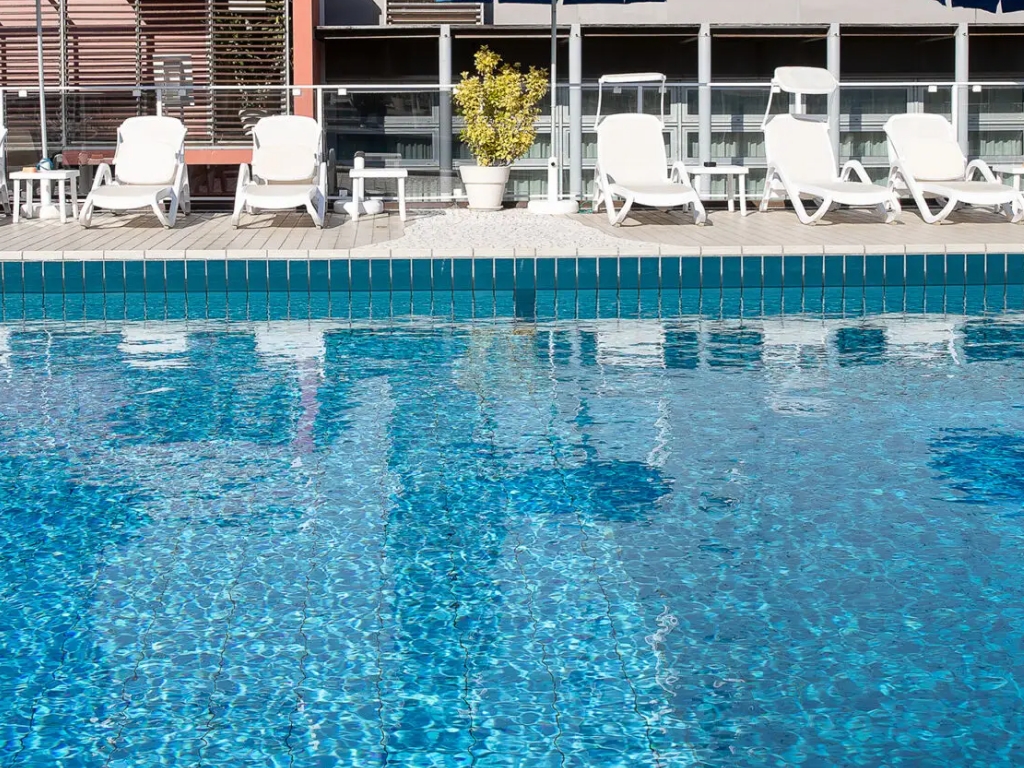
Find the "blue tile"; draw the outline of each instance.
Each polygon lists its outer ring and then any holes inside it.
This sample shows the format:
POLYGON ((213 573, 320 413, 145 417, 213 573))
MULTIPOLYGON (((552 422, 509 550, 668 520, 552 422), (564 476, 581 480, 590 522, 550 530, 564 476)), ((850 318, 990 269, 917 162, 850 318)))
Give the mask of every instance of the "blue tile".
POLYGON ((782 287, 783 277, 783 256, 764 256, 762 259, 761 269, 762 273, 762 284, 764 288, 777 288, 782 287))
POLYGON ((627 290, 634 291, 639 288, 639 280, 640 260, 636 257, 620 257, 618 269, 619 277, 619 286, 620 290, 627 290))
POLYGON ((433 286, 432 273, 432 261, 428 258, 419 258, 411 260, 412 270, 412 290, 418 292, 430 292, 433 286))
POLYGON ((227 291, 233 293, 244 293, 248 291, 248 279, 247 275, 246 262, 241 260, 229 260, 226 262, 227 268, 227 291))
POLYGON ((827 255, 823 257, 824 259, 824 286, 829 287, 844 287, 844 257, 841 255, 827 255))
POLYGON ((392 286, 391 281, 391 263, 390 259, 379 258, 381 259, 374 259, 369 262, 369 287, 371 291, 378 292, 389 292, 392 286))
POLYGON ((4 295, 10 295, 22 292, 24 287, 22 268, 22 262, 19 261, 15 262, 2 262, 2 272, 4 295))
POLYGON ((704 289, 710 289, 714 290, 722 288, 722 258, 717 256, 702 256, 700 260, 701 262, 701 287, 704 289))
POLYGON ((985 279, 987 285, 996 285, 1000 286, 1006 283, 1006 254, 986 254, 985 279))
POLYGON ((803 256, 783 256, 783 287, 802 287, 803 283, 803 256))
POLYGON ((619 284, 619 259, 612 257, 604 257, 598 259, 598 289, 602 291, 617 291, 619 284))
POLYGON ((268 276, 268 264, 266 260, 249 260, 246 265, 247 269, 247 284, 249 292, 263 294, 268 292, 269 285, 268 276))
POLYGON ((925 257, 921 254, 910 254, 905 257, 905 285, 910 286, 923 286, 925 283, 925 257))
POLYGON ((925 284, 931 286, 944 286, 946 282, 945 271, 945 260, 946 258, 944 254, 927 254, 925 257, 925 284))
POLYGON ((493 293, 495 284, 494 279, 494 259, 488 258, 473 259, 473 277, 474 291, 478 293, 493 293))
POLYGON ((821 288, 824 284, 824 260, 823 256, 808 255, 804 257, 804 287, 821 288))
POLYGON ((972 253, 966 255, 965 280, 966 284, 971 285, 984 285, 986 281, 985 276, 985 254, 972 253))
POLYGON ((186 283, 185 262, 180 260, 174 260, 165 262, 165 282, 166 291, 170 293, 184 293, 186 288, 186 283))
POLYGON ((432 289, 436 292, 451 292, 453 288, 452 260, 447 258, 431 259, 432 275, 432 289))
MULTIPOLYGON (((576 259, 576 271, 577 289, 580 291, 588 290, 587 291, 598 289, 598 264, 596 258, 588 257, 580 257, 576 259)), ((561 281, 561 272, 559 277, 561 281)))
POLYGON ((105 289, 104 282, 104 265, 102 261, 89 261, 84 263, 84 288, 87 293, 96 294, 103 293, 105 289))
POLYGON ((682 284, 681 261, 681 257, 662 257, 660 261, 660 273, 661 289, 664 291, 677 291, 681 289, 682 284))
POLYGON ((722 257, 721 270, 721 279, 723 288, 734 288, 741 287, 742 283, 742 262, 741 257, 735 256, 722 257))
POLYGON ((865 255, 865 285, 870 286, 883 286, 885 281, 885 257, 882 255, 865 255))
POLYGON ((534 290, 536 286, 536 260, 533 258, 519 258, 515 260, 515 286, 516 290, 534 290))
POLYGON ((48 294, 62 294, 64 291, 63 278, 63 264, 59 261, 49 261, 43 263, 42 279, 44 292, 48 294))
POLYGON ((641 257, 639 268, 639 288, 642 290, 657 290, 661 284, 659 271, 660 267, 660 259, 657 257, 641 257))
POLYGON ((64 261, 64 291, 68 294, 82 294, 85 292, 84 269, 83 262, 77 261, 64 261))
POLYGON ((356 291, 365 292, 369 290, 369 265, 367 260, 358 260, 360 265, 356 266, 356 260, 342 259, 330 259, 329 264, 329 290, 334 295, 345 294, 356 291))
POLYGON ((1006 284, 1015 286, 1024 284, 1024 254, 1015 254, 1011 253, 1006 255, 1006 284))
POLYGON ((762 287, 763 273, 763 268, 762 263, 763 257, 759 256, 744 256, 742 259, 742 287, 749 289, 754 289, 758 290, 762 287))
POLYGON ((946 254, 946 285, 965 285, 965 258, 963 254, 946 254))
POLYGON ((885 284, 888 286, 898 286, 902 287, 905 283, 905 259, 902 254, 896 255, 885 255, 884 258, 885 284))
POLYGON ((701 286, 701 257, 696 256, 690 257, 681 257, 681 287, 684 289, 699 289, 701 286))
POLYGON ((144 281, 146 293, 161 294, 166 292, 166 264, 163 260, 145 261, 145 279, 144 281))
POLYGON ((542 291, 553 291, 556 287, 556 268, 555 259, 551 258, 538 258, 536 261, 536 289, 542 291))
POLYGON ((577 284, 577 273, 576 258, 563 257, 556 259, 556 290, 564 292, 575 292, 577 284))
POLYGON ((307 261, 308 271, 309 289, 310 293, 324 293, 330 291, 330 261, 323 259, 317 259, 307 261))
POLYGON ((223 260, 211 260, 206 262, 206 280, 208 293, 226 293, 228 289, 227 276, 227 262, 223 260))
POLYGON ((125 262, 119 261, 105 261, 103 264, 103 280, 104 292, 109 294, 125 292, 125 262))
POLYGON ((309 262, 302 259, 294 259, 288 262, 288 293, 309 293, 309 262))
POLYGON ((279 259, 267 260, 267 275, 268 291, 276 293, 287 293, 289 290, 289 278, 288 261, 279 259))
POLYGON ((865 257, 862 255, 845 255, 845 262, 844 283, 846 287, 860 287, 864 286, 865 257))
POLYGON ((408 292, 412 290, 411 259, 396 259, 391 261, 391 284, 393 292, 408 292))
POLYGON ((43 266, 41 262, 25 262, 23 269, 23 289, 25 293, 39 294, 43 293, 43 266))
POLYGON ((456 291, 470 291, 474 289, 474 263, 472 258, 458 258, 453 260, 452 265, 452 277, 453 289, 456 291))
POLYGON ((205 260, 200 259, 196 260, 190 260, 185 262, 185 270, 186 292, 193 293, 200 293, 206 291, 206 264, 205 260))

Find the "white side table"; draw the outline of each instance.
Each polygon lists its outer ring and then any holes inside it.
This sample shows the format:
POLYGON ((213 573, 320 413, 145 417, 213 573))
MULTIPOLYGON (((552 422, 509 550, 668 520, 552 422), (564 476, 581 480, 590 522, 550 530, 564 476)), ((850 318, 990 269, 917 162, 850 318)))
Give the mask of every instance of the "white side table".
POLYGON ((365 179, 396 179, 398 183, 398 196, 400 219, 403 223, 406 219, 405 181, 408 175, 408 170, 399 168, 367 168, 354 168, 348 172, 353 184, 352 196, 353 194, 352 220, 358 219, 361 207, 365 198, 365 179))
POLYGON ((80 174, 78 170, 39 170, 32 172, 19 171, 9 174, 14 186, 14 202, 13 223, 20 222, 21 189, 24 184, 26 206, 32 207, 32 182, 36 181, 40 182, 40 200, 42 200, 42 183, 48 181, 57 181, 59 186, 58 203, 61 224, 66 223, 67 219, 66 206, 68 181, 71 185, 71 199, 72 215, 76 220, 78 216, 78 179, 80 174))
POLYGON ((741 215, 748 216, 746 193, 746 181, 749 171, 748 167, 733 165, 718 165, 709 167, 701 165, 685 165, 686 172, 692 176, 707 175, 707 176, 722 175, 726 177, 726 193, 728 208, 731 213, 735 210, 734 202, 738 193, 741 215))
POLYGON ((1021 191, 1021 178, 1024 173, 1024 165, 997 164, 992 166, 992 170, 999 182, 1003 182, 1005 176, 1012 176, 1012 185, 1015 190, 1021 191))

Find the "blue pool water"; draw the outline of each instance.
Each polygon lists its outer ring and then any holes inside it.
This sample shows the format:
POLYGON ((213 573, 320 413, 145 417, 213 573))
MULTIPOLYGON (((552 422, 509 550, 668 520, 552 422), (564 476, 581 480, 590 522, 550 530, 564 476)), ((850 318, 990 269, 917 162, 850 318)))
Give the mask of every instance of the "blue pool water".
POLYGON ((21 320, 0 327, 0 766, 825 766, 1020 765, 1024 760, 1024 316, 1002 312, 946 314, 793 315, 728 319, 687 316, 524 321, 430 317, 381 319, 21 320))

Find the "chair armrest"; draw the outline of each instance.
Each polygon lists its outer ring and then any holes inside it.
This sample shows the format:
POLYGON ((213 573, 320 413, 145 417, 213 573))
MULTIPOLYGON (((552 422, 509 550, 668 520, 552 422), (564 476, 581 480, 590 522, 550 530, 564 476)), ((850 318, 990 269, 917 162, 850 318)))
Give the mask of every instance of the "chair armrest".
POLYGON ((693 186, 690 180, 690 177, 685 168, 685 163, 681 162, 677 162, 672 165, 670 176, 670 180, 674 183, 681 183, 691 187, 693 186))
POLYGON ((111 166, 105 162, 103 162, 98 166, 91 190, 94 191, 105 184, 110 184, 113 182, 113 178, 111 166))
POLYGON ((993 173, 988 165, 984 160, 976 159, 968 164, 965 174, 965 180, 970 181, 974 173, 978 171, 985 181, 996 183, 997 181, 993 173))
POLYGON ((862 163, 856 160, 850 160, 845 163, 842 169, 840 179, 845 182, 849 180, 851 173, 856 175, 859 181, 865 183, 872 183, 862 163))

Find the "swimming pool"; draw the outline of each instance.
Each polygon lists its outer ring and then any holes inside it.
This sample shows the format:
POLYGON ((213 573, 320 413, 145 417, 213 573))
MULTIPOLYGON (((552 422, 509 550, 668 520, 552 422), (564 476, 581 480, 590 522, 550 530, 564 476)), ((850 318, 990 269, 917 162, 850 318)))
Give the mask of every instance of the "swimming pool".
POLYGON ((925 314, 826 307, 765 313, 764 303, 733 314, 729 297, 697 298, 703 317, 679 307, 632 311, 545 313, 546 300, 493 299, 485 311, 396 312, 393 301, 294 314, 247 297, 189 314, 177 297, 101 311, 26 303, 0 334, 0 765, 253 765, 552 766, 923 765, 1020 765, 1024 725, 1024 515, 1024 316, 960 292, 955 301, 925 314))

